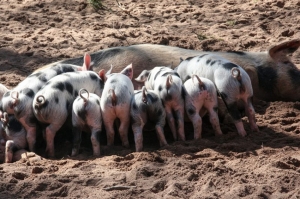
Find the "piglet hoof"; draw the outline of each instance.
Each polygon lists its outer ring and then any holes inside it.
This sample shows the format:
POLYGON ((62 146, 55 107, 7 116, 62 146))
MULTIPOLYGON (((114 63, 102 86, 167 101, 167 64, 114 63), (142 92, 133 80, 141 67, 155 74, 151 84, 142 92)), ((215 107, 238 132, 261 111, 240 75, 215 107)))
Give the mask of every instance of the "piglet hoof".
POLYGON ((239 135, 243 137, 246 137, 247 135, 246 131, 242 131, 244 132, 239 132, 239 135))
POLYGON ((78 155, 79 151, 76 149, 72 149, 71 157, 73 157, 77 155, 78 155))
POLYGON ((257 125, 253 126, 251 126, 251 131, 254 132, 260 132, 260 131, 257 125))
POLYGON ((130 147, 129 143, 124 143, 123 146, 124 147, 128 149, 129 147, 130 149, 130 147))

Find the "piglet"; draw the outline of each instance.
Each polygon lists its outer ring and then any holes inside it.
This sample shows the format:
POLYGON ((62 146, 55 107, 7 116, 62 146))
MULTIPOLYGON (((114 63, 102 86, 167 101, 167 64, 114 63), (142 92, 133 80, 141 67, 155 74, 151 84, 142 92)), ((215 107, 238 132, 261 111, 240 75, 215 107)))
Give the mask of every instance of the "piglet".
POLYGON ((79 131, 78 136, 74 136, 73 141, 73 145, 72 156, 78 155, 81 139, 81 134, 82 130, 91 132, 91 140, 93 148, 93 156, 100 156, 100 144, 98 139, 100 135, 102 127, 102 118, 100 106, 100 97, 93 93, 89 93, 85 88, 79 90, 79 95, 74 101, 72 108, 72 123, 74 130, 79 131))
POLYGON ((2 110, 10 114, 14 114, 15 116, 21 123, 27 131, 27 139, 29 146, 29 151, 35 151, 36 133, 37 125, 37 121, 33 113, 32 106, 33 99, 36 93, 52 78, 60 74, 71 72, 79 71, 83 71, 90 70, 91 60, 90 56, 87 53, 84 58, 84 63, 82 67, 74 65, 57 63, 49 67, 40 69, 27 77, 22 81, 13 89, 5 93, 2 99, 2 110))
POLYGON ((6 112, 4 112, 0 122, 1 144, 6 142, 5 147, 5 162, 7 163, 11 163, 13 159, 13 153, 18 150, 27 148, 26 132, 21 123, 12 115, 9 116, 6 112))
POLYGON ((113 126, 114 122, 117 118, 120 120, 119 132, 123 147, 129 147, 128 134, 128 129, 130 125, 130 104, 131 98, 134 92, 133 85, 131 81, 133 74, 132 64, 130 64, 124 69, 119 73, 111 73, 106 76, 107 79, 103 90, 103 94, 101 98, 100 104, 102 113, 103 121, 105 126, 107 137, 107 145, 111 147, 114 143, 114 136, 115 134, 113 126))
MULTIPOLYGON (((87 71, 67 73, 59 75, 51 79, 47 83, 42 89, 38 91, 33 100, 32 107, 33 105, 33 112, 37 120, 47 125, 46 130, 46 140, 47 144, 46 151, 49 157, 54 157, 55 152, 54 149, 54 138, 57 132, 63 125, 72 111, 72 106, 73 102, 78 95, 78 91, 82 88, 84 88, 89 92, 101 96, 104 85, 104 70, 100 70, 99 75, 92 71, 87 71)), ((79 135, 74 135, 75 137, 79 135)))
POLYGON ((131 103, 131 109, 130 113, 132 120, 132 128, 134 135, 135 143, 137 152, 142 151, 143 145, 143 128, 147 122, 155 125, 156 132, 161 146, 168 145, 164 135, 165 118, 166 116, 164 108, 160 99, 158 95, 154 91, 148 90, 143 85, 142 90, 135 92, 132 98, 131 103))
POLYGON ((252 103, 253 92, 250 78, 243 68, 219 56, 210 53, 188 58, 181 62, 177 69, 178 74, 179 74, 183 81, 185 81, 190 78, 193 74, 210 79, 215 85, 228 110, 229 113, 233 119, 238 132, 242 136, 246 136, 247 134, 244 128, 241 118, 242 116, 239 110, 244 109, 248 117, 251 129, 254 131, 259 131, 255 119, 255 112, 252 103))
POLYGON ((194 129, 194 139, 201 138, 202 128, 202 117, 208 112, 211 123, 216 135, 222 135, 222 133, 219 122, 218 113, 218 103, 217 92, 215 86, 212 81, 206 78, 201 77, 201 79, 196 75, 192 75, 192 78, 188 79, 184 84, 184 88, 185 108, 188 118, 192 121, 194 129))
POLYGON ((156 67, 151 70, 144 70, 135 80, 139 82, 144 82, 146 88, 153 90, 158 94, 165 108, 167 121, 173 135, 174 140, 177 140, 177 135, 179 139, 185 141, 184 126, 184 100, 182 96, 182 81, 179 76, 177 72, 176 72, 170 68, 166 67, 156 67))

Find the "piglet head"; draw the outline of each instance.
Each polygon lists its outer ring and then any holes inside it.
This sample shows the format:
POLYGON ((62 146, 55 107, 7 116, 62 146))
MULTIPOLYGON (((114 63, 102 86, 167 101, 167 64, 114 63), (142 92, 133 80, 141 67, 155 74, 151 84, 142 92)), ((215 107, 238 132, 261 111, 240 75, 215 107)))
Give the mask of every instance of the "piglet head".
POLYGON ((132 64, 130 64, 124 68, 120 73, 125 75, 129 77, 131 81, 133 77, 133 71, 132 64))

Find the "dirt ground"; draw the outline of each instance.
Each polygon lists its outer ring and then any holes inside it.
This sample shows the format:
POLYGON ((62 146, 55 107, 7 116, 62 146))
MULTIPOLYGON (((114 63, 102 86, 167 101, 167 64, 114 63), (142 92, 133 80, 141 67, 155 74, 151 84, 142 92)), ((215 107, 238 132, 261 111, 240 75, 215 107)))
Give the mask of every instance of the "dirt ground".
MULTIPOLYGON (((56 148, 59 158, 55 160, 32 158, 28 157, 11 164, 0 164, 0 198, 174 198, 300 198, 300 102, 273 102, 255 101, 257 123, 260 129, 260 133, 252 133, 245 117, 243 121, 249 134, 246 138, 239 137, 233 124, 222 123, 221 127, 225 136, 216 138, 209 123, 205 118, 203 140, 192 141, 192 126, 186 125, 187 142, 173 142, 167 128, 166 135, 170 146, 159 148, 155 132, 145 132, 145 152, 134 152, 133 138, 130 134, 131 148, 125 149, 119 145, 109 148, 105 146, 105 138, 101 142, 102 157, 98 158, 92 157, 92 150, 88 140, 82 146, 80 155, 74 158, 68 157, 70 143, 56 139, 56 148)), ((291 39, 300 38, 300 0, 227 0, 223 1, 171 0, 120 0, 121 8, 116 1, 103 0, 104 9, 97 12, 87 4, 87 0, 0 0, 0 82, 10 88, 15 86, 35 69, 52 62, 82 55, 86 52, 92 52, 110 47, 146 43, 161 44, 199 50, 216 51, 238 50, 243 51, 265 51, 269 46, 291 39)), ((293 61, 300 68, 300 49, 294 53, 293 61)))

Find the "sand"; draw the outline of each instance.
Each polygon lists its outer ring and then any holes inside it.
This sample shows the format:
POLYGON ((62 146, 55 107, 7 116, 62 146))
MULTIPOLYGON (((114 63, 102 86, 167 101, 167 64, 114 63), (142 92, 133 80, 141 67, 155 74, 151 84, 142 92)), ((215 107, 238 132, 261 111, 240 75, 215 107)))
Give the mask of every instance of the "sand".
MULTIPOLYGON (((169 145, 160 149, 155 132, 145 132, 144 152, 135 152, 132 134, 130 136, 131 149, 124 149, 118 139, 115 147, 106 147, 106 140, 101 140, 101 157, 92 157, 92 149, 87 137, 78 156, 72 158, 68 156, 71 143, 56 139, 57 158, 52 160, 22 151, 18 154, 22 159, 10 164, 6 163, 0 164, 0 198, 176 198, 300 198, 300 126, 300 102, 275 102, 255 101, 256 119, 261 132, 252 133, 245 117, 243 119, 248 136, 243 138, 238 135, 233 124, 222 122, 221 127, 225 136, 215 137, 211 126, 206 118, 203 125, 203 138, 196 141, 192 140, 192 125, 186 125, 187 142, 172 141, 171 133, 167 130, 166 134, 169 145)), ((300 2, 296 0, 252 0, 200 1, 192 0, 180 1, 162 0, 158 1, 134 0, 120 0, 121 9, 115 1, 103 0, 104 9, 97 12, 83 0, 65 1, 53 0, 0 0, 0 82, 10 88, 15 86, 34 70, 47 64, 64 59, 81 56, 86 52, 92 52, 110 47, 146 43, 160 44, 207 51, 225 51, 229 50, 252 51, 263 51, 275 44, 300 37, 300 2)), ((300 68, 300 49, 294 53, 293 61, 300 68)))

